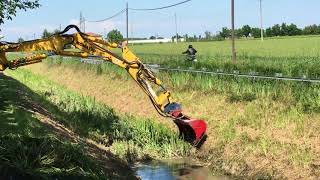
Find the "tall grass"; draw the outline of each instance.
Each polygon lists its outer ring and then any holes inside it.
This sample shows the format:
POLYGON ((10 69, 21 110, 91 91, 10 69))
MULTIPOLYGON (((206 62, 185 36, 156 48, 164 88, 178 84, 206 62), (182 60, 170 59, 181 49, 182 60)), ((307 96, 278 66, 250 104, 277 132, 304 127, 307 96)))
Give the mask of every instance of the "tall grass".
MULTIPOLYGON (((244 101, 252 101, 259 98, 268 98, 288 104, 288 108, 294 107, 305 112, 320 112, 320 84, 304 82, 288 82, 276 80, 268 80, 250 79, 238 77, 231 77, 204 75, 177 72, 169 73, 162 72, 158 75, 165 84, 176 91, 201 91, 226 95, 231 103, 244 101)), ((123 80, 127 80, 129 76, 127 74, 124 70, 114 66, 114 65, 108 63, 97 65, 87 64, 83 64, 76 60, 64 61, 60 59, 54 59, 45 62, 51 66, 64 64, 72 66, 78 69, 85 69, 94 71, 98 75, 105 73, 116 78, 120 78, 123 80)))
MULTIPOLYGON (((44 136, 35 138, 24 136, 20 137, 16 136, 5 135, 0 137, 0 146, 1 150, 0 155, 0 169, 1 175, 22 179, 51 179, 67 177, 68 178, 80 178, 103 179, 107 179, 109 175, 104 173, 102 167, 88 156, 82 146, 71 144, 67 142, 63 142, 57 138, 44 136)), ((111 173, 109 178, 113 177, 111 173)))
MULTIPOLYGON (((56 119, 82 136, 87 137, 111 147, 114 152, 120 152, 116 147, 125 146, 128 150, 128 144, 132 143, 131 150, 134 149, 137 153, 134 159, 180 156, 187 156, 190 152, 190 146, 180 139, 176 133, 164 126, 151 119, 140 119, 130 116, 117 114, 110 108, 100 103, 96 102, 94 98, 83 96, 77 93, 68 90, 64 87, 53 82, 41 76, 35 75, 28 71, 23 69, 15 71, 10 71, 9 74, 20 81, 47 101, 54 104, 55 106, 50 106, 46 103, 42 102, 46 108, 50 109, 57 117, 56 119), (112 146, 114 142, 116 146, 112 146)), ((129 152, 125 150, 125 154, 119 154, 123 156, 129 152)))
POLYGON ((6 179, 54 179, 69 178, 92 179, 105 179, 117 177, 115 173, 105 172, 101 164, 93 160, 87 153, 82 144, 73 144, 70 140, 62 138, 56 134, 49 128, 39 121, 38 117, 33 113, 34 109, 33 105, 30 99, 36 98, 40 98, 26 87, 16 80, 2 76, 0 79, 0 156, 0 177, 6 179))

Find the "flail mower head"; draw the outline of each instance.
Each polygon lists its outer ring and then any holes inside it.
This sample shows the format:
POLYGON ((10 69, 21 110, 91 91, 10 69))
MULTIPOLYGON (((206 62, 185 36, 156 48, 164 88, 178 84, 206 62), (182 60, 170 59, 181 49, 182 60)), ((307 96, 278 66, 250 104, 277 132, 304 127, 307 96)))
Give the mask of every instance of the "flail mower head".
POLYGON ((205 121, 198 119, 191 118, 187 116, 182 113, 181 105, 177 103, 170 103, 165 107, 164 112, 172 116, 174 122, 178 127, 180 134, 183 138, 186 141, 193 145, 194 147, 199 148, 202 146, 205 141, 207 137, 206 132, 207 125, 206 125, 205 121))

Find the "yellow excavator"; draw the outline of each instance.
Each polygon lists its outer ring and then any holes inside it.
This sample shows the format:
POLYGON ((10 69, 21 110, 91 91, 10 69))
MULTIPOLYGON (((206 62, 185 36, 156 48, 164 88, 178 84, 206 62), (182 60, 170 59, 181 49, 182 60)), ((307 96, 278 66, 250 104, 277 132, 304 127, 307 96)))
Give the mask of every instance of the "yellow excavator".
POLYGON ((100 38, 83 33, 76 25, 68 25, 63 31, 44 39, 37 39, 29 41, 25 41, 20 43, 0 42, 0 71, 3 71, 7 68, 14 70, 21 66, 37 63, 50 56, 60 55, 61 56, 68 56, 84 58, 95 58, 104 60, 112 63, 126 70, 142 89, 150 99, 157 112, 162 116, 172 118, 174 123, 177 125, 181 136, 184 140, 199 148, 203 144, 207 137, 206 132, 207 127, 205 121, 192 118, 183 114, 181 109, 181 105, 173 101, 171 94, 162 84, 161 82, 129 49, 126 42, 120 44, 110 43, 100 38), (5 54, 9 52, 35 52, 30 56, 24 57, 9 61, 5 54), (115 48, 120 48, 122 51, 122 57, 111 51, 115 48), (72 46, 79 51, 70 51, 66 50, 72 46), (66 33, 73 28, 77 33, 68 34, 66 33))

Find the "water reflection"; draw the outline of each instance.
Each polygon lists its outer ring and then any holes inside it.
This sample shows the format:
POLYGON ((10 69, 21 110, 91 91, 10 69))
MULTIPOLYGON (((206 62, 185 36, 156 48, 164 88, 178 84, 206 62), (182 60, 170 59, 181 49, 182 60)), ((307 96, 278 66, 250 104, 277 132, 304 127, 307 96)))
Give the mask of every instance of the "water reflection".
POLYGON ((223 176, 215 176, 208 168, 192 164, 191 162, 187 162, 186 160, 181 160, 177 161, 165 161, 161 162, 157 161, 153 161, 146 163, 142 163, 136 164, 133 168, 139 177, 143 180, 177 180, 175 179, 182 180, 190 180, 188 179, 195 180, 229 180, 230 178, 223 176))

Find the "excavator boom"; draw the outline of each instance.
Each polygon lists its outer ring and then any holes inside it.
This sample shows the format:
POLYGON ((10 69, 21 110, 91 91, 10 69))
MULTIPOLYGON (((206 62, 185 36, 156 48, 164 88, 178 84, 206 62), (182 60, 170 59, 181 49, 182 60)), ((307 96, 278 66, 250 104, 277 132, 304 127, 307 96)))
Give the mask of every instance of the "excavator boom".
POLYGON ((112 63, 126 70, 142 89, 150 99, 158 113, 162 116, 172 118, 174 122, 178 127, 182 137, 196 147, 200 147, 206 139, 206 123, 202 120, 193 119, 183 114, 180 105, 172 100, 171 93, 163 86, 161 82, 130 50, 125 42, 121 44, 110 43, 99 38, 91 36, 80 31, 78 27, 74 25, 68 25, 62 32, 55 34, 48 38, 44 39, 39 39, 18 43, 0 42, 0 71, 4 71, 6 68, 15 69, 19 67, 40 62, 47 57, 56 55, 86 58, 90 57, 102 59, 112 63), (16 59, 12 61, 8 61, 6 55, 9 52, 34 52, 38 54, 16 59), (122 52, 122 57, 111 51, 115 48, 121 48, 122 52), (70 34, 65 34, 71 29, 75 29, 78 33, 70 34), (71 46, 79 50, 77 51, 69 51, 65 49, 71 46))

